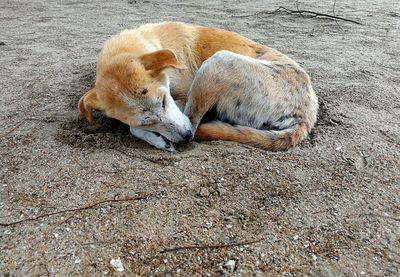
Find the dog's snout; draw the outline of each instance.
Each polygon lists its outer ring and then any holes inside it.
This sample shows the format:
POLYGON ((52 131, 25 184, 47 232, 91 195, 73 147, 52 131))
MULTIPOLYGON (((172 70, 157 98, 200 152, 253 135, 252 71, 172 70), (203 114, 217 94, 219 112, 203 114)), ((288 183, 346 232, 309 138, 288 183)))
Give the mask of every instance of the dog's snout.
POLYGON ((188 130, 185 135, 185 139, 189 140, 190 141, 192 139, 193 135, 192 131, 190 130, 188 130))
POLYGON ((193 134, 194 133, 190 130, 186 131, 182 136, 182 141, 181 139, 180 143, 188 143, 192 140, 193 134))

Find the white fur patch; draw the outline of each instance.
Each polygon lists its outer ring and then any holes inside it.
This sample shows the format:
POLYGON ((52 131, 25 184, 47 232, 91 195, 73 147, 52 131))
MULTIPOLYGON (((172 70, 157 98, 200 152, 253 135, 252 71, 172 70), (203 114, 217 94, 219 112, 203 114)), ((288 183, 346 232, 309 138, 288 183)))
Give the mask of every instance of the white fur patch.
POLYGON ((170 94, 166 94, 166 103, 167 101, 166 108, 166 116, 168 121, 176 126, 177 126, 183 129, 190 130, 191 128, 191 123, 187 116, 179 109, 175 102, 170 94))
POLYGON ((225 50, 222 50, 217 52, 212 56, 215 56, 225 60, 230 58, 233 59, 239 59, 256 64, 260 64, 272 65, 272 63, 266 60, 262 60, 253 58, 248 56, 246 56, 225 50))
POLYGON ((134 136, 147 142, 151 145, 159 149, 167 150, 169 151, 173 151, 175 150, 173 146, 170 142, 165 140, 162 136, 156 134, 150 131, 132 127, 130 127, 130 131, 134 136))

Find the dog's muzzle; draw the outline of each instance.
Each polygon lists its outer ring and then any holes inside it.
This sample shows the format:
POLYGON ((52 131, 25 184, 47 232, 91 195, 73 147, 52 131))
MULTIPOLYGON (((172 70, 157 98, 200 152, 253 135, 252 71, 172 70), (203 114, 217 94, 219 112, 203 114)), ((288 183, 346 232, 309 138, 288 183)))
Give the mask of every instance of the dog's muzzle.
POLYGON ((183 137, 182 138, 178 143, 182 144, 186 144, 190 142, 192 140, 193 136, 193 132, 190 130, 186 131, 184 134, 180 135, 183 137))

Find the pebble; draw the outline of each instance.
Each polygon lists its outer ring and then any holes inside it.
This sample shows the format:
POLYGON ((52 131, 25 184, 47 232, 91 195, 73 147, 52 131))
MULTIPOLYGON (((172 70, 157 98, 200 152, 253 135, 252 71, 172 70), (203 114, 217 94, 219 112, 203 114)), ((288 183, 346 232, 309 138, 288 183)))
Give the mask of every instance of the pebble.
POLYGON ((236 261, 234 260, 228 260, 224 265, 224 266, 228 271, 233 272, 235 268, 236 264, 236 261))
POLYGON ((201 187, 199 193, 200 196, 203 197, 208 197, 210 194, 209 190, 205 187, 201 187))
POLYGON ((122 263, 119 257, 116 259, 111 259, 110 263, 113 268, 117 271, 121 272, 124 271, 124 268, 122 263))

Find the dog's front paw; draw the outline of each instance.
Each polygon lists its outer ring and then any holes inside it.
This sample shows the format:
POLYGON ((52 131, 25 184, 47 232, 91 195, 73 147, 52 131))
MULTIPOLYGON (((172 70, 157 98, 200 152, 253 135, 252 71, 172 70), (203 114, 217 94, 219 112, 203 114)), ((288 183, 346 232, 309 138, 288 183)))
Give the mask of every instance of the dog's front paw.
POLYGON ((169 141, 166 141, 166 145, 164 149, 164 150, 172 152, 176 151, 175 147, 173 143, 169 141))
POLYGON ((172 152, 175 151, 175 147, 174 147, 173 143, 163 137, 159 135, 157 135, 157 137, 149 143, 153 145, 154 146, 159 149, 168 151, 172 152))
POLYGON ((163 150, 170 151, 170 152, 175 151, 175 148, 172 142, 171 142, 162 136, 156 133, 137 128, 131 127, 130 126, 130 131, 134 136, 143 140, 147 142, 151 145, 159 149, 163 150))

